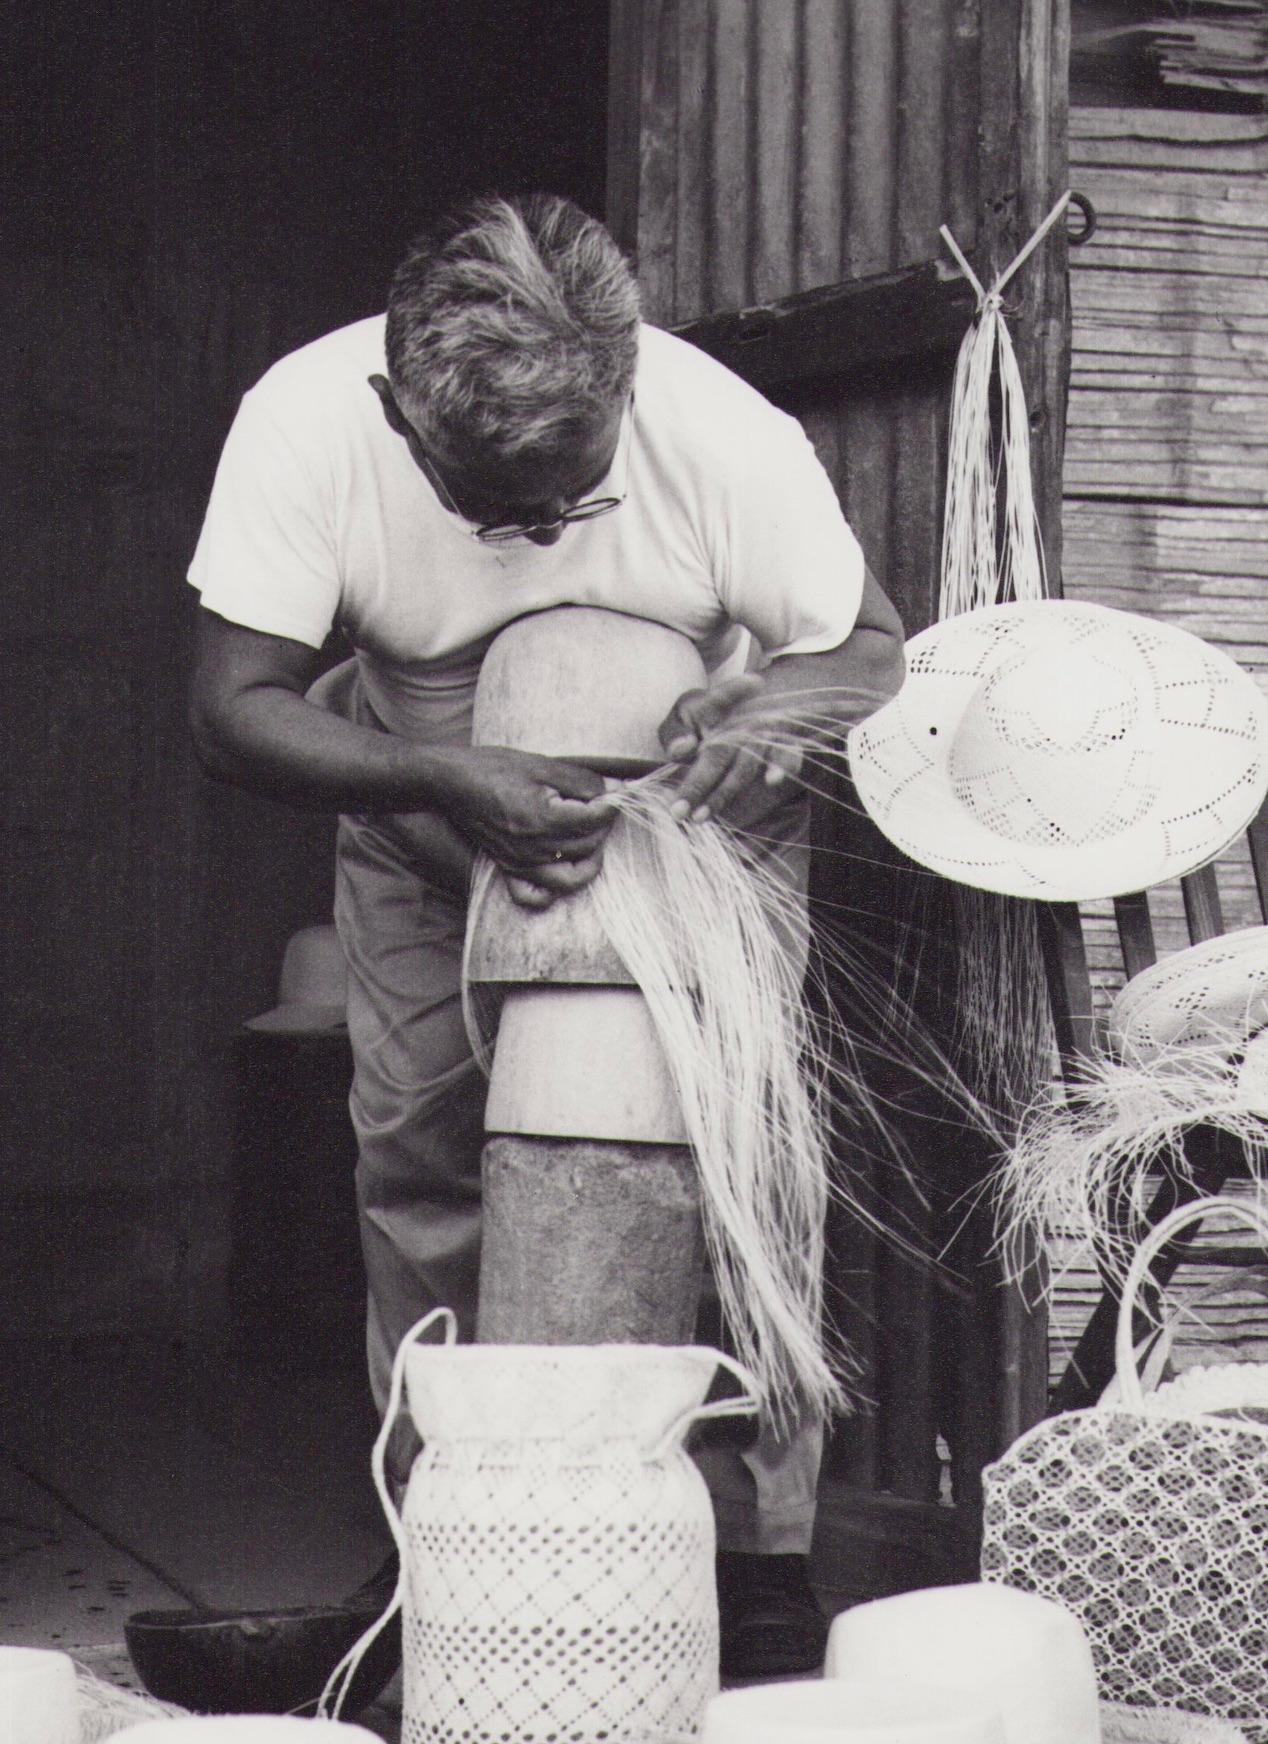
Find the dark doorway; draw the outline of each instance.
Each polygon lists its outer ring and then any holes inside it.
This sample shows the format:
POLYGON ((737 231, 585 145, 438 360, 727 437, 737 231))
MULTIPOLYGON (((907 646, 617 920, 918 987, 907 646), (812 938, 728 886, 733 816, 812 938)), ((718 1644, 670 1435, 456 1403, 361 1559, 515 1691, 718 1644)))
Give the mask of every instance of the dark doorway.
POLYGON ((221 442, 240 395, 274 359, 311 337, 381 308, 387 276, 404 242, 436 208, 464 192, 546 186, 602 210, 608 28, 604 0, 98 0, 23 0, 8 13, 3 235, 5 633, 0 640, 5 796, 0 848, 0 968, 6 1192, 0 1318, 18 1340, 181 1338, 214 1327, 223 1268, 231 1126, 231 1040, 243 1019, 270 1004, 285 936, 328 913, 331 825, 209 786, 194 772, 186 740, 183 695, 193 603, 183 579, 221 442))

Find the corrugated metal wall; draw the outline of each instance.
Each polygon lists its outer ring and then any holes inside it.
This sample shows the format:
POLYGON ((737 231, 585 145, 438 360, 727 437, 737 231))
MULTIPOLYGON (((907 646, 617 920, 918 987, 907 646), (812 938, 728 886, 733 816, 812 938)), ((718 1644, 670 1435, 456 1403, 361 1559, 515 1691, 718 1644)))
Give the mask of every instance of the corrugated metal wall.
MULTIPOLYGON (((1064 0, 618 0, 614 6, 609 221, 637 258, 649 316, 663 325, 946 256, 937 231, 946 222, 984 275, 1010 259, 1063 186, 1067 23, 1064 0)), ((833 1284, 848 1299, 842 1320, 866 1362, 878 1409, 843 1428, 834 1457, 840 1474, 859 1489, 930 1503, 939 1493, 935 1433, 955 1442, 962 1495, 972 1502, 980 1463, 1041 1406, 1042 1382, 1034 1332, 984 1268, 985 1226, 958 1196, 986 1165, 942 1109, 925 1107, 917 1144, 936 1204, 929 1212, 890 1169, 868 1165, 872 1192, 893 1211, 904 1210, 930 1250, 951 1239, 959 1282, 905 1262, 854 1228, 837 1228, 833 1284)), ((828 381, 784 400, 807 427, 874 568, 913 632, 934 616, 951 358, 828 381)), ((839 814, 828 817, 818 869, 819 904, 849 908, 854 939, 882 975, 907 974, 920 954, 948 1019, 945 886, 898 871, 881 841, 839 814)), ((1013 284, 1011 320, 1029 390, 1039 495, 1054 570, 1059 559, 1059 475, 1065 359, 1064 243, 1058 235, 1013 284)), ((919 1087, 899 1082, 894 1093, 918 1103, 919 1087)))

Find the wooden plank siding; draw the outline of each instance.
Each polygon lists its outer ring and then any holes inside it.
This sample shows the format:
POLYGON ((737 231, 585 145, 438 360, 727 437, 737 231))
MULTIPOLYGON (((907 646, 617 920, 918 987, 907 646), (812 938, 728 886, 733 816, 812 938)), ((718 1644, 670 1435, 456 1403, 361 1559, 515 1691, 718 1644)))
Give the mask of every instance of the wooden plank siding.
MULTIPOLYGON (((615 0, 611 88, 640 93, 613 118, 608 220, 637 259, 649 319, 674 326, 848 280, 948 260, 937 231, 947 223, 985 278, 1008 263, 1063 187, 1068 18, 1064 0, 907 0, 899 7, 858 0, 615 0)), ((912 1263, 851 1219, 833 1217, 830 1285, 839 1319, 862 1363, 875 1408, 843 1425, 831 1457, 836 1475, 856 1492, 914 1506, 938 1500, 937 1433, 951 1445, 958 1498, 973 1507, 978 1470, 1043 1404, 1042 1324, 1000 1288, 984 1223, 955 1202, 992 1164, 943 1110, 927 1119, 917 1150, 932 1196, 842 1134, 840 1159, 852 1185, 945 1264, 912 1263)), ((947 412, 953 353, 928 361, 897 360, 767 393, 801 418, 878 575, 913 633, 936 615, 947 412)), ((951 911, 941 882, 910 871, 852 809, 844 786, 820 816, 814 894, 821 925, 842 929, 881 977, 926 975, 925 992, 945 1006, 931 1021, 948 1022, 954 996, 945 977, 951 911)), ((1032 408, 1039 501, 1050 550, 1058 550, 1066 320, 1063 241, 1060 234, 1014 282, 1014 324, 1032 408)))
MULTIPOLYGON (((1064 592, 1172 623, 1219 646, 1268 688, 1268 117, 1169 110, 1078 108, 1070 116, 1070 176, 1098 210, 1096 235, 1071 255, 1072 358, 1063 507, 1064 592)), ((1140 901, 1159 957, 1211 932, 1262 923, 1249 842, 1243 837, 1221 856, 1188 904, 1178 882, 1154 888, 1140 901)), ((1181 1361, 1211 1359, 1212 1348, 1268 1356, 1268 1309, 1252 1290, 1214 1304, 1183 1335, 1181 1361)), ((1071 1250, 1055 1280, 1049 1359, 1054 1382, 1099 1290, 1085 1257, 1071 1250)), ((1126 965, 1113 902, 1084 905, 1083 922, 1095 1011, 1103 1014, 1133 965, 1126 965)), ((1185 1272, 1186 1295, 1218 1275, 1200 1267, 1185 1272)), ((1217 1231, 1225 1245, 1244 1238, 1217 1231)))
MULTIPOLYGON (((1072 351, 1063 515, 1065 592, 1167 621, 1204 637, 1268 683, 1268 117, 1150 110, 1083 109, 1070 115, 1070 175, 1097 208, 1098 226, 1092 241, 1071 255, 1072 351)), ((1248 849, 1243 842, 1220 860, 1218 879, 1225 928, 1256 924, 1260 918, 1248 849)), ((1122 982, 1123 967, 1110 904, 1088 909, 1089 962, 1101 1007, 1122 982)), ((1149 895, 1160 954, 1189 942, 1183 900, 1177 885, 1149 895)))

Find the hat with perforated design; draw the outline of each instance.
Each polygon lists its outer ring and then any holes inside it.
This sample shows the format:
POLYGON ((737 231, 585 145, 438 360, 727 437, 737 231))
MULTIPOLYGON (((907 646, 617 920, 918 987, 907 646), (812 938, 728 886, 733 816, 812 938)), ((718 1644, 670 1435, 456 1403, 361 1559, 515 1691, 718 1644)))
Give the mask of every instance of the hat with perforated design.
POLYGON ((939 622, 907 642, 908 677, 899 695, 849 734, 850 763, 860 800, 881 831, 915 861, 963 884, 1017 896, 1073 901, 1124 894, 1187 873, 1214 857, 1254 816, 1268 789, 1268 704, 1254 680, 1226 655, 1184 630, 1088 602, 1049 600, 992 606, 939 622))
POLYGON ((1113 1001, 1107 1019, 1108 1035, 1120 1051, 1130 1050, 1138 1056, 1194 1048, 1222 1048, 1234 1054, 1268 1025, 1268 925, 1242 928, 1170 954, 1131 978, 1113 1001))

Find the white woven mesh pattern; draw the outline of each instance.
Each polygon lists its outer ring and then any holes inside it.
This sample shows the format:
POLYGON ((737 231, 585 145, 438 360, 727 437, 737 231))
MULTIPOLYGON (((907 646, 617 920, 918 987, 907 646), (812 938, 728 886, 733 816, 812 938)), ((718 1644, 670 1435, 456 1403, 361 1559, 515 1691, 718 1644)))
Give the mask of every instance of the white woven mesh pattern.
POLYGON ((695 1466, 681 1449, 652 1460, 631 1441, 611 1440, 580 1454, 563 1441, 431 1444, 415 1462, 403 1510, 408 1576, 403 1615, 403 1744, 598 1744, 602 1741, 657 1741, 695 1732, 717 1687, 718 1649, 713 1517, 707 1491, 695 1466))
POLYGON ((908 642, 908 680, 896 698, 850 732, 850 762, 861 801, 882 831, 916 860, 962 882, 1017 894, 1078 899, 1135 890, 1188 871, 1218 853, 1254 814, 1268 784, 1268 741, 1264 701, 1253 681, 1222 653, 1175 627, 1084 602, 1044 601, 985 608, 936 624, 908 642))
POLYGON ((982 1576, 1057 1600, 1081 1618, 1092 1646, 1103 1698, 1188 1710, 1237 1722, 1253 1744, 1268 1742, 1268 1434, 1252 1427, 1166 1419, 1100 1409, 1057 1416, 1021 1437, 985 1474, 982 1576))
POLYGON ((1202 1046, 1227 1042, 1234 1048, 1268 1021, 1268 925, 1240 929, 1180 951, 1137 973, 1120 992, 1109 1013, 1109 1029, 1117 1043, 1147 1054, 1172 1046, 1202 1046))

